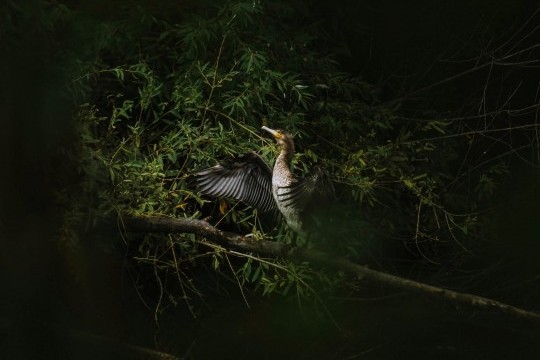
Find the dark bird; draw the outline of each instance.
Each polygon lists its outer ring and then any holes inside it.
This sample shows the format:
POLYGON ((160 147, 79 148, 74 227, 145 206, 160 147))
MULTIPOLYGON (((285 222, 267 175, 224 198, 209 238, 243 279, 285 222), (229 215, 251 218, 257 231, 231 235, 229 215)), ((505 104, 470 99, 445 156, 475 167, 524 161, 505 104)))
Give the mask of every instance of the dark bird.
POLYGON ((303 179, 295 178, 291 170, 291 164, 295 151, 293 139, 289 133, 281 130, 273 130, 263 125, 262 129, 268 132, 275 138, 281 149, 272 170, 258 154, 251 152, 235 159, 198 172, 195 176, 196 186, 202 193, 217 197, 227 197, 241 201, 264 212, 279 210, 290 227, 298 233, 305 235, 311 230, 306 225, 313 219, 314 211, 329 200, 332 196, 334 191, 332 183, 317 166, 303 179))

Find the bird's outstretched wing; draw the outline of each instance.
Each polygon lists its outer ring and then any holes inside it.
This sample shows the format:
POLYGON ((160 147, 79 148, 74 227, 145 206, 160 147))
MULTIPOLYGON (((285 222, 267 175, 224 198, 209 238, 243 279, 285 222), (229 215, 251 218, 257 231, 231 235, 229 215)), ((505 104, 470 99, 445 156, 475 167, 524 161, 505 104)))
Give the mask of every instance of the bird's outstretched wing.
POLYGON ((254 152, 251 152, 234 159, 196 173, 194 179, 196 186, 202 193, 217 197, 226 197, 236 199, 256 208, 264 212, 278 209, 272 195, 272 172, 270 168, 260 156, 254 152))
POLYGON ((323 204, 328 204, 330 199, 334 196, 335 191, 331 180, 325 172, 318 167, 314 167, 312 171, 306 175, 306 176, 303 180, 295 182, 288 186, 280 188, 284 190, 279 192, 278 199, 287 207, 293 207, 302 211, 309 211, 310 206, 317 207, 323 204))

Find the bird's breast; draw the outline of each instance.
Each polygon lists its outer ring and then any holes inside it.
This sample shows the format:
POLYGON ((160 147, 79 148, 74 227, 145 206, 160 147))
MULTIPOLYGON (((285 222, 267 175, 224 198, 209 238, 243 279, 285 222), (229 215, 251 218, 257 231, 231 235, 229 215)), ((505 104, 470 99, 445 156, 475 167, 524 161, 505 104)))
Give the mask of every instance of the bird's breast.
POLYGON ((278 208, 281 213, 284 217, 287 223, 294 231, 299 233, 303 233, 303 224, 301 210, 281 200, 284 198, 287 198, 287 194, 290 190, 290 185, 294 183, 293 179, 284 177, 280 178, 275 178, 274 176, 272 183, 272 193, 278 208))
POLYGON ((296 181, 292 175, 289 163, 286 157, 282 153, 277 159, 273 169, 272 180, 272 193, 278 208, 284 217, 289 226, 295 231, 299 233, 303 232, 303 226, 301 210, 294 206, 292 203, 281 200, 288 197, 287 193, 291 191, 291 187, 296 181))

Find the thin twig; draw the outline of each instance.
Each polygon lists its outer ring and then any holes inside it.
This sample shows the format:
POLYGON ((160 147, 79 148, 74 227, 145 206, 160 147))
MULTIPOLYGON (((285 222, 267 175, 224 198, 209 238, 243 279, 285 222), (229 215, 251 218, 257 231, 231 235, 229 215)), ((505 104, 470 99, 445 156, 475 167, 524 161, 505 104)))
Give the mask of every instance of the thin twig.
POLYGON ((222 231, 201 220, 158 217, 129 216, 123 219, 128 231, 158 232, 165 233, 193 233, 216 242, 225 247, 275 257, 281 257, 300 262, 309 262, 315 265, 325 267, 346 273, 400 290, 418 293, 429 296, 458 305, 465 305, 478 310, 490 310, 506 314, 513 317, 535 321, 540 321, 540 313, 523 309, 491 299, 471 294, 462 293, 412 280, 368 268, 353 262, 346 258, 333 256, 321 251, 297 247, 292 247, 286 244, 262 240, 255 240, 233 233, 222 231))

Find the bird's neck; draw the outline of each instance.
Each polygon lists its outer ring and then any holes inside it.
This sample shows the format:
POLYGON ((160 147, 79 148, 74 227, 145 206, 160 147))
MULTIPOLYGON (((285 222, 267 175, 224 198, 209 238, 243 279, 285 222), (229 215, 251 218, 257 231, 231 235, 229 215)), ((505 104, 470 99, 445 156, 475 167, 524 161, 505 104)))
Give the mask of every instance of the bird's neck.
POLYGON ((294 144, 291 142, 289 142, 281 145, 281 151, 276 160, 274 168, 274 180, 280 183, 280 186, 284 186, 289 184, 292 180, 292 172, 290 167, 294 153, 294 144))
POLYGON ((288 167, 290 167, 295 151, 294 144, 291 140, 287 142, 283 143, 281 147, 281 151, 277 159, 277 161, 281 162, 282 163, 288 167))

